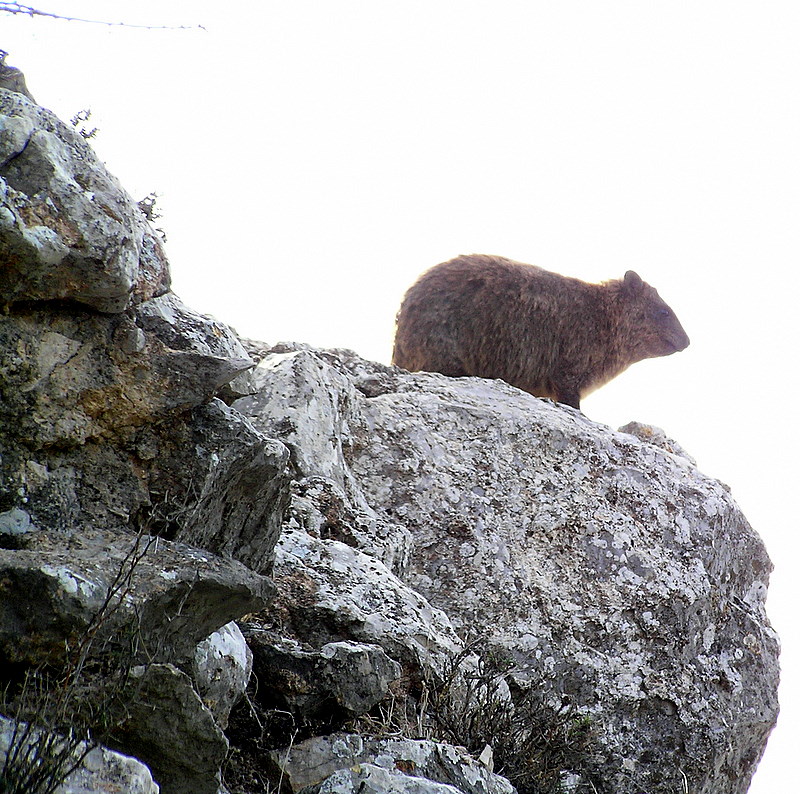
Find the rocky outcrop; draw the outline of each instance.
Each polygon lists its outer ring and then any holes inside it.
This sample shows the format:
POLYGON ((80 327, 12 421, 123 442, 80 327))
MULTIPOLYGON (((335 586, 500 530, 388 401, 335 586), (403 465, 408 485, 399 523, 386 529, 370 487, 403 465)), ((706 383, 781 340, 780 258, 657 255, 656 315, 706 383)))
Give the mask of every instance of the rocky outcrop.
POLYGON ((255 654, 255 672, 259 681, 267 682, 268 700, 265 706, 284 710, 294 715, 305 724, 315 724, 324 731, 340 726, 349 720, 365 713, 390 694, 390 685, 400 677, 400 668, 379 645, 349 642, 333 642, 323 645, 319 651, 304 650, 298 642, 278 635, 274 632, 259 631, 252 623, 246 626, 248 640, 255 654))
POLYGON ((60 787, 55 790, 54 794, 103 794, 107 792, 125 792, 125 794, 159 794, 160 788, 153 780, 150 772, 146 766, 135 759, 107 749, 103 747, 96 747, 86 756, 81 766, 72 773, 60 787))
MULTIPOLYGON (((222 730, 249 677, 248 652, 238 628, 226 624, 269 605, 275 588, 267 578, 289 497, 288 452, 282 444, 265 436, 225 403, 252 391, 247 371, 254 365, 233 330, 188 308, 170 291, 169 271, 160 240, 138 207, 102 165, 82 136, 22 93, 0 88, 0 429, 0 656, 8 683, 3 706, 60 729, 66 712, 115 747, 148 763, 165 792, 217 792, 228 743, 222 730), (18 691, 25 671, 58 678, 61 664, 67 672, 59 685, 71 700, 31 702, 31 689, 18 691)), ((85 766, 87 791, 100 783, 85 766)))
MULTIPOLYGON (((383 526, 402 524, 414 537, 403 584, 446 614, 460 634, 477 633, 514 662, 517 686, 547 686, 556 701, 574 703, 591 722, 601 751, 596 770, 613 792, 680 790, 684 777, 696 792, 743 792, 777 716, 778 643, 763 611, 770 562, 760 541, 722 484, 699 473, 689 459, 636 437, 596 425, 579 412, 531 397, 500 382, 406 373, 362 361, 350 353, 282 349, 263 358, 255 374, 260 392, 233 405, 286 443, 301 477, 330 478, 330 461, 338 458, 341 468, 332 480, 347 500, 348 511, 357 514, 364 502, 383 526), (307 428, 296 422, 277 423, 288 406, 310 401, 332 413, 307 428), (309 451, 331 442, 315 428, 339 428, 343 449, 332 447, 317 468, 309 451), (280 399, 265 399, 279 382, 280 399)), ((321 583, 307 595, 304 611, 319 610, 335 580, 320 566, 321 583)), ((312 540, 323 548, 338 549, 335 541, 312 540)), ((362 551, 381 557, 368 540, 362 551)))
POLYGON ((0 49, 0 87, 9 91, 19 93, 25 96, 32 101, 36 102, 27 88, 25 77, 21 70, 6 63, 5 60, 8 53, 0 49))
MULTIPOLYGON (((0 88, 0 480, 0 657, 9 686, 3 707, 21 717, 31 711, 18 688, 32 670, 90 698, 102 680, 122 681, 110 707, 83 725, 111 746, 146 763, 164 794, 263 792, 491 792, 567 790, 608 794, 744 794, 777 714, 778 642, 763 610, 771 561, 724 485, 702 474, 678 444, 657 429, 634 423, 617 433, 576 412, 498 382, 409 373, 363 360, 348 352, 241 341, 231 329, 188 308, 169 289, 168 269, 158 236, 81 136, 21 93, 0 88)), ((107 779, 84 763, 80 786, 101 791, 107 779)), ((129 786, 154 791, 146 775, 129 786)))
POLYGON ((250 391, 246 373, 253 363, 232 330, 189 309, 170 291, 167 264, 157 236, 136 204, 109 175, 80 134, 19 94, 0 89, 0 297, 6 310, 0 324, 0 443, 3 447, 1 525, 14 530, 28 525, 70 531, 88 524, 123 530, 142 529, 241 559, 256 569, 268 571, 288 497, 285 448, 258 433, 213 396, 234 397, 250 391))
POLYGON ((238 556, 257 568, 268 570, 288 491, 285 448, 257 432, 222 402, 211 400, 215 392, 252 364, 242 349, 236 358, 227 358, 220 349, 211 354, 196 331, 200 325, 209 338, 219 340, 221 326, 185 309, 173 297, 153 299, 146 307, 111 316, 71 311, 61 307, 11 309, 0 323, 0 366, 5 374, 0 386, 0 440, 5 450, 2 476, 7 496, 0 515, 0 525, 53 527, 66 532, 88 523, 123 529, 154 527, 159 533, 219 552, 238 556), (172 323, 153 324, 149 310, 160 311, 168 301, 172 323), (173 337, 184 333, 183 347, 177 348, 173 337))
POLYGON ((227 728, 230 711, 246 690, 252 671, 253 656, 238 625, 234 622, 230 622, 216 631, 196 646, 192 666, 192 677, 205 706, 211 711, 217 724, 223 729, 227 728))
POLYGON ((111 737, 115 746, 121 747, 146 763, 164 792, 179 794, 215 794, 220 786, 220 771, 228 750, 228 742, 213 714, 204 704, 190 676, 171 664, 150 664, 132 669, 132 686, 135 696, 130 699, 125 718, 111 737))

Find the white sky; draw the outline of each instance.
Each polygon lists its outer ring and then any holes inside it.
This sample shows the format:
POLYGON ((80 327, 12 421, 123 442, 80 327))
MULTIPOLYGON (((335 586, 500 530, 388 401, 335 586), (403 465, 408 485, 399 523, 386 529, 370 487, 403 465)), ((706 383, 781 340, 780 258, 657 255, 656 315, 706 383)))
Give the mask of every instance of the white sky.
POLYGON ((135 198, 158 191, 176 292, 189 304, 263 341, 291 340, 351 348, 368 358, 389 362, 394 316, 403 293, 423 269, 460 253, 496 253, 593 281, 616 277, 634 268, 671 303, 693 341, 686 353, 638 364, 583 403, 586 415, 616 427, 632 419, 659 425, 696 457, 702 470, 727 482, 776 562, 767 608, 783 642, 782 715, 750 793, 770 794, 796 779, 795 745, 800 734, 800 653, 795 606, 800 600, 797 524, 792 496, 799 474, 797 412, 781 413, 797 390, 800 173, 800 6, 796 2, 687 2, 404 0, 334 0, 236 3, 139 0, 134 3, 41 0, 40 8, 80 16, 156 24, 203 24, 205 31, 134 30, 0 15, 0 47, 11 52, 8 62, 23 69, 34 97, 65 119, 91 107, 96 150, 135 198))

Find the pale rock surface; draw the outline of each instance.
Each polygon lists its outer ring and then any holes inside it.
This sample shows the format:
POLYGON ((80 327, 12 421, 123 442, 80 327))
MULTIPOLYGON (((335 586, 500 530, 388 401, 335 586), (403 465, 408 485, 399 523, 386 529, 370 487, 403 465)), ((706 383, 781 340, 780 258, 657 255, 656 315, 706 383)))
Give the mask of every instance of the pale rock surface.
POLYGON ((0 88, 6 89, 10 91, 20 93, 33 102, 35 102, 34 98, 27 88, 25 77, 21 70, 4 62, 7 55, 4 51, 0 50, 0 88))
MULTIPOLYGON (((85 755, 81 764, 67 776, 65 780, 55 789, 54 794, 118 794, 123 791, 127 794, 159 794, 159 786, 154 782, 149 769, 136 759, 101 746, 96 746, 85 755)), ((20 729, 25 730, 25 723, 18 725, 12 720, 0 715, 0 768, 2 768, 13 742, 19 741, 20 729)), ((30 736, 35 742, 41 734, 37 730, 30 736)), ((87 746, 81 745, 76 752, 80 754, 85 752, 87 746)))
POLYGON ((318 540, 302 530, 284 531, 276 548, 276 560, 273 576, 278 592, 268 617, 287 635, 319 648, 331 642, 348 641, 378 645, 393 659, 401 664, 404 674, 418 680, 442 674, 453 655, 461 650, 462 645, 447 615, 402 582, 377 559, 340 542, 318 540))
POLYGON ((147 438, 159 453, 151 462, 151 501, 155 503, 157 520, 160 501, 167 505, 166 526, 160 528, 165 534, 190 545, 207 549, 221 556, 237 559, 258 573, 269 574, 273 564, 275 547, 290 500, 290 480, 286 468, 289 453, 284 445, 258 431, 240 414, 216 398, 206 405, 194 410, 189 421, 172 427, 168 436, 160 438, 154 433, 147 438), (186 503, 175 505, 173 494, 182 495, 186 503))
POLYGON ((237 558, 267 573, 272 563, 272 552, 289 500, 289 482, 285 472, 289 452, 279 442, 269 439, 212 394, 252 364, 229 330, 189 310, 171 296, 150 301, 127 314, 110 317, 48 309, 30 309, 0 317, 0 479, 0 488, 6 495, 0 504, 0 526, 17 533, 36 526, 75 531, 86 523, 122 529, 140 528, 237 558), (225 358, 228 352, 245 358, 225 358))
POLYGON ((257 392, 236 402, 234 407, 252 420, 255 425, 272 437, 280 437, 291 451, 291 461, 297 480, 315 473, 336 484, 352 502, 365 511, 370 511, 346 464, 345 453, 352 441, 354 413, 351 409, 358 397, 348 378, 327 364, 321 356, 311 351, 300 350, 269 355, 260 362, 253 374, 257 392))
POLYGON ((290 498, 285 471, 289 451, 263 435, 213 396, 231 399, 253 391, 247 372, 254 364, 232 329, 185 306, 169 289, 168 268, 158 238, 135 203, 108 172, 79 133, 20 94, 0 89, 0 302, 5 308, 0 320, 0 528, 18 534, 39 528, 75 531, 88 524, 108 529, 151 531, 242 560, 267 573, 272 565, 272 551, 290 498))
POLYGON ((400 576, 408 569, 413 541, 411 533, 400 524, 382 520, 368 507, 355 507, 336 483, 322 476, 313 475, 291 482, 291 496, 285 526, 289 529, 299 528, 316 538, 339 541, 352 547, 367 551, 382 562, 394 573, 400 576))
POLYGON ((696 466, 696 460, 690 455, 673 439, 667 436, 665 432, 660 428, 634 421, 619 428, 619 432, 623 433, 627 433, 636 437, 643 442, 655 445, 673 454, 677 455, 686 459, 694 466, 696 466))
POLYGON ((351 791, 345 786, 364 780, 377 791, 439 791, 437 787, 424 788, 430 784, 444 785, 464 794, 514 794, 515 790, 508 780, 490 771, 460 748, 436 741, 385 738, 371 739, 355 734, 338 733, 314 738, 285 749, 274 751, 271 758, 291 792, 306 791, 351 791), (362 773, 365 768, 383 771, 379 775, 373 772, 365 777, 362 773), (353 772, 353 776, 335 774, 349 770, 353 772), (391 787, 382 790, 380 781, 391 787))
MULTIPOLYGON (((217 375, 217 389, 227 385, 229 395, 233 398, 252 393, 255 388, 249 372, 253 362, 237 335, 226 325, 210 317, 191 310, 172 292, 154 298, 139 305, 136 314, 138 324, 144 333, 151 332, 171 351, 186 351, 200 355, 201 359, 210 361, 219 360, 230 369, 235 369, 238 374, 230 381, 224 373, 224 382, 217 375)), ((200 372, 194 372, 187 386, 193 381, 205 381, 200 372)))
POLYGON ((140 643, 140 651, 146 659, 192 659, 196 644, 234 618, 267 605, 274 591, 273 583, 235 561, 220 559, 206 552, 157 538, 137 538, 95 529, 85 529, 82 535, 65 538, 61 533, 48 531, 30 532, 22 549, 0 549, 0 575, 6 596, 0 615, 0 657, 8 662, 40 664, 64 651, 65 641, 86 630, 104 605, 113 586, 111 605, 100 625, 101 636, 124 641, 135 633, 140 643))
POLYGON ((450 785, 431 781, 427 779, 407 775, 371 764, 364 763, 352 768, 337 771, 318 786, 311 786, 303 790, 302 794, 464 794, 461 790, 450 785))
POLYGON ((85 758, 82 765, 76 770, 55 790, 54 794, 124 794, 159 794, 160 788, 153 780, 150 770, 138 760, 103 747, 95 747, 85 758))
POLYGON ((0 297, 5 304, 26 300, 72 300, 103 312, 121 312, 129 306, 168 291, 169 274, 160 239, 148 225, 140 209, 105 168, 81 134, 21 94, 0 87, 0 297))
POLYGON ((211 711, 218 725, 223 729, 227 727, 229 715, 232 708, 245 692, 253 668, 253 655, 238 625, 232 621, 223 626, 197 645, 193 658, 192 677, 205 706, 211 711))
MULTIPOLYGON (((593 721, 603 756, 597 771, 616 794, 679 791, 685 777, 696 794, 744 794, 777 715, 778 642, 763 609, 771 564, 762 545, 723 484, 700 473, 685 456, 596 424, 578 411, 532 397, 501 382, 406 373, 366 362, 345 351, 286 350, 264 357, 257 369, 273 373, 284 394, 304 395, 322 416, 312 427, 294 421, 283 435, 304 475, 332 479, 346 495, 359 488, 354 504, 366 504, 388 524, 401 524, 414 535, 403 583, 449 616, 460 631, 482 634, 517 664, 520 682, 550 688, 556 703, 566 697, 593 721), (339 448, 315 427, 346 428, 348 444, 339 448), (319 467, 309 450, 326 452, 319 467)), ((311 604, 339 599, 348 591, 353 626, 370 626, 372 607, 355 609, 362 596, 370 606, 384 586, 367 582, 367 570, 357 551, 292 531, 283 538, 276 569, 279 587, 311 604), (366 580, 357 586, 353 570, 366 580)), ((370 636, 397 659, 399 651, 384 642, 398 613, 381 609, 383 632, 370 636)), ((284 405, 269 419, 271 402, 254 397, 259 423, 278 422, 284 405)), ((313 633, 319 624, 294 628, 313 633)))
POLYGON ((363 432, 362 421, 358 406, 363 398, 348 378, 329 365, 323 352, 306 349, 293 350, 264 356, 264 347, 248 342, 249 352, 261 360, 252 373, 252 383, 257 393, 233 402, 234 408, 249 418, 253 425, 269 437, 279 439, 288 447, 295 480, 290 511, 290 525, 302 527, 317 537, 334 539, 367 551, 381 560, 395 573, 402 573, 408 563, 412 541, 410 533, 399 523, 385 521, 365 500, 347 465, 347 456, 356 431, 363 432))

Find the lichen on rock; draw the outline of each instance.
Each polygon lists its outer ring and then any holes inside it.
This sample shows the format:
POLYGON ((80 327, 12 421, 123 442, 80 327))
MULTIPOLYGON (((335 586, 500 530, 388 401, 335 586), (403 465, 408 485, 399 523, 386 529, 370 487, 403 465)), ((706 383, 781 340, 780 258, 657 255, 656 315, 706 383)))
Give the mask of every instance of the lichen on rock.
MULTIPOLYGON (((348 426, 348 446, 335 453, 346 470, 337 472, 337 483, 358 491, 350 505, 367 504, 383 525, 399 524, 411 533, 409 565, 401 574, 404 584, 446 614, 461 635, 478 633, 513 662, 517 684, 549 682, 554 699, 569 698, 593 724, 603 756, 598 768, 614 791, 672 791, 686 777, 697 792, 743 792, 777 716, 778 644, 763 607, 771 564, 762 544, 723 485, 699 472, 679 448, 676 455, 655 444, 596 424, 578 412, 532 397, 500 382, 406 373, 367 363, 344 351, 282 351, 261 361, 259 371, 273 373, 282 397, 273 403, 256 395, 241 406, 291 447, 304 476, 327 477, 329 464, 307 455, 320 441, 316 427, 348 426), (330 412, 317 423, 281 427, 278 418, 285 402, 299 399, 315 380, 325 395, 316 402, 330 412)), ((326 582, 306 592, 318 615, 328 592, 343 589, 321 566, 326 582)), ((310 558, 305 553, 285 570, 294 572, 310 558)), ((334 541, 312 541, 333 550, 334 541)), ((367 539, 363 551, 375 554, 367 539)))

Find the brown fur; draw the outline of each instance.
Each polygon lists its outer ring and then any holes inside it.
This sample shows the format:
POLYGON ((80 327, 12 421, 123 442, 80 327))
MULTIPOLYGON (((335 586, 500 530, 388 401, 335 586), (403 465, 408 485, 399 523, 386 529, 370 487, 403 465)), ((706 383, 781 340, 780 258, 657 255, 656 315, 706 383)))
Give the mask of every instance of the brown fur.
POLYGON ((408 290, 398 314, 393 363, 408 370, 439 372, 449 376, 476 376, 501 379, 530 393, 580 408, 580 400, 640 359, 667 355, 685 349, 690 342, 674 313, 654 290, 631 270, 621 279, 593 284, 500 257, 484 255, 461 256, 430 269, 408 290))

